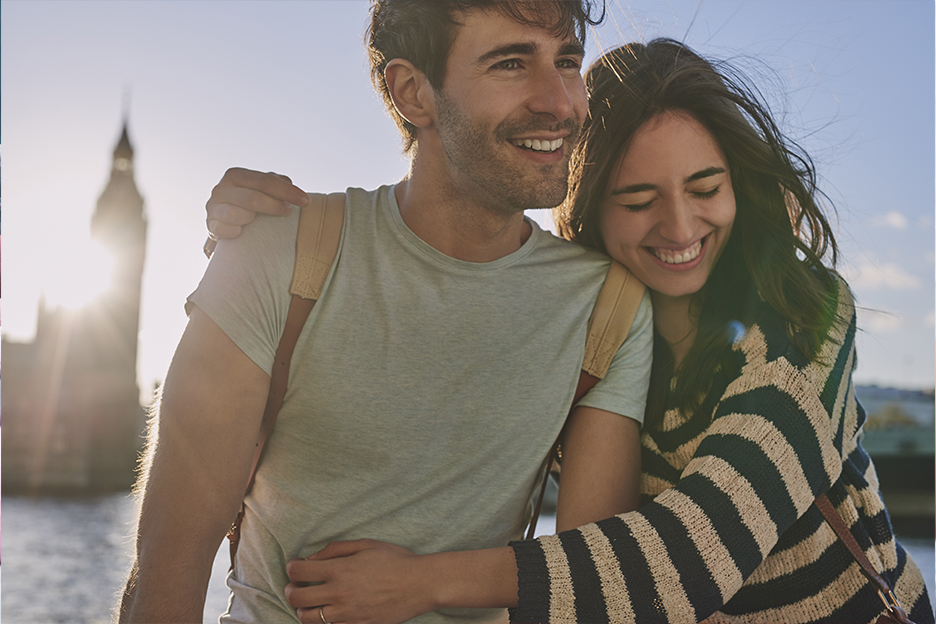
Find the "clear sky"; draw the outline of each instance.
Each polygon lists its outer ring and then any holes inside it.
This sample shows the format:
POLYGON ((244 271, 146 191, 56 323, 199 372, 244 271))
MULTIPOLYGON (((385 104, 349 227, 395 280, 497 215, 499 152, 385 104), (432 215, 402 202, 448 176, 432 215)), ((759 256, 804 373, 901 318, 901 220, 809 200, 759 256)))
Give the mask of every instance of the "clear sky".
MULTIPOLYGON (((2 99, 4 274, 3 331, 10 340, 31 339, 41 290, 50 301, 74 306, 101 286, 103 273, 88 235, 90 215, 107 180, 126 105, 138 183, 149 217, 149 244, 144 284, 139 373, 145 395, 163 377, 186 320, 181 304, 203 274, 204 202, 226 168, 234 165, 286 173, 305 190, 334 191, 353 185, 368 188, 398 180, 408 168, 394 127, 370 87, 362 38, 369 6, 364 0, 153 2, 2 0, 0 19, 0 92, 2 99)), ((683 39, 704 55, 734 59, 761 84, 785 130, 813 153, 825 189, 838 208, 838 230, 844 253, 840 267, 850 281, 861 305, 858 382, 917 388, 934 387, 934 8, 932 0, 844 1, 610 0, 609 17, 588 42, 588 60, 617 43, 663 36, 683 39)))

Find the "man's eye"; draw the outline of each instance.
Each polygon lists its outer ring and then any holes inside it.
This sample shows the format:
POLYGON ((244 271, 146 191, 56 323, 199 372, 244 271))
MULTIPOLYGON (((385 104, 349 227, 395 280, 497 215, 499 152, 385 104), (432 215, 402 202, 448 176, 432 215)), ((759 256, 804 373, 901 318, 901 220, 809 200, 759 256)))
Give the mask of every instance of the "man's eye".
POLYGON ((561 68, 568 69, 573 69, 577 70, 581 69, 581 62, 577 59, 569 58, 571 59, 563 59, 557 62, 557 66, 561 68))
POLYGON ((520 61, 517 59, 507 59, 496 64, 494 69, 512 70, 520 68, 520 61))

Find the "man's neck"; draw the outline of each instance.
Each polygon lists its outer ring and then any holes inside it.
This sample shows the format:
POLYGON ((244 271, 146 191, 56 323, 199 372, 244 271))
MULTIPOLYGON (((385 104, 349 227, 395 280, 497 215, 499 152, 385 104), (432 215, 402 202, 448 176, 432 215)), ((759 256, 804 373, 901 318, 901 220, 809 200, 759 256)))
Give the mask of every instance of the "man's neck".
POLYGON ((439 184, 437 179, 420 171, 418 162, 414 162, 410 175, 396 186, 395 195, 403 221, 420 238, 439 252, 459 260, 481 263, 494 261, 518 250, 529 239, 533 228, 524 220, 522 212, 511 212, 499 206, 484 206, 473 197, 460 196, 449 185, 439 184))

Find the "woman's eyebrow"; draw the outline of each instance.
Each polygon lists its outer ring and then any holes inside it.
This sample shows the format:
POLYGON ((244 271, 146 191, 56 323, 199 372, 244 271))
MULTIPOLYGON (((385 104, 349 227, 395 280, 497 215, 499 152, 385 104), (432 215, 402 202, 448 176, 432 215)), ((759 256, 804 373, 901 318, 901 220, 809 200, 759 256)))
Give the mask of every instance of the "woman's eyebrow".
MULTIPOLYGON (((612 190, 610 195, 614 195, 636 193, 647 191, 657 190, 658 186, 653 184, 645 183, 639 183, 612 190)), ((726 169, 721 167, 710 167, 699 171, 689 176, 685 180, 686 183, 727 172, 726 169)))
POLYGON ((641 183, 643 184, 635 184, 612 190, 610 194, 612 195, 635 193, 653 190, 655 190, 659 187, 653 184, 641 183))
POLYGON ((709 167, 693 174, 686 178, 685 182, 687 183, 696 180, 708 177, 722 173, 726 173, 726 169, 719 167, 709 167))

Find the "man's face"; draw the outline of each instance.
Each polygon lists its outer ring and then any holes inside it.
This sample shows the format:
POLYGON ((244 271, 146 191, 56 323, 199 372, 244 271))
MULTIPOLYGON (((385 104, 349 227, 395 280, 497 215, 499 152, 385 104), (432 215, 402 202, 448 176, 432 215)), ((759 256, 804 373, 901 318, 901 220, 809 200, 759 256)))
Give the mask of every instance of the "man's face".
POLYGON ((559 38, 540 28, 522 25, 496 12, 473 11, 463 16, 450 52, 443 87, 435 92, 438 122, 437 131, 447 158, 450 181, 457 193, 510 213, 536 208, 550 208, 562 202, 567 192, 568 160, 587 110, 587 99, 581 72, 583 48, 575 38, 559 38))

